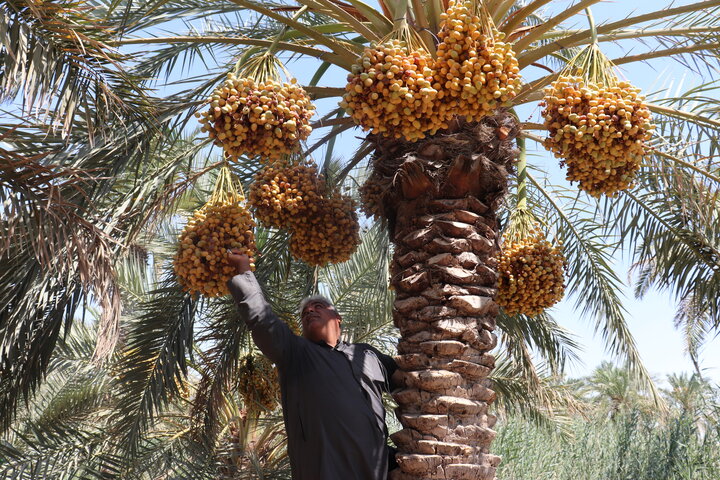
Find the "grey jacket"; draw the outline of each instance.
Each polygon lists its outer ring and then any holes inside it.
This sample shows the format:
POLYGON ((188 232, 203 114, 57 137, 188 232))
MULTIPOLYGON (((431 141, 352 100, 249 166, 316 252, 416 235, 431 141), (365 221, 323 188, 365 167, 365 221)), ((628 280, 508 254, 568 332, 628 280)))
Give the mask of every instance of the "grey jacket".
POLYGON ((284 420, 288 437, 288 451, 294 480, 384 480, 387 476, 388 463, 387 434, 384 409, 381 396, 383 391, 389 391, 389 379, 397 367, 393 359, 367 344, 350 344, 340 341, 334 349, 324 343, 317 344, 292 333, 286 324, 277 318, 266 301, 253 274, 249 272, 234 276, 227 284, 258 348, 278 367, 284 420))

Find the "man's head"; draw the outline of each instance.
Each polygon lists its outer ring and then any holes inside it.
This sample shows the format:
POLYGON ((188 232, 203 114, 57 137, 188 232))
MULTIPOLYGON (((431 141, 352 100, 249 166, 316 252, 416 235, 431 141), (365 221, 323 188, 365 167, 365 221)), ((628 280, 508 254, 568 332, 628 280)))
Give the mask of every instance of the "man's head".
POLYGON ((311 341, 316 342, 324 341, 331 346, 335 346, 340 336, 340 325, 342 321, 340 316, 330 301, 326 298, 322 296, 317 295, 306 298, 300 303, 300 315, 303 332, 303 336, 311 341))

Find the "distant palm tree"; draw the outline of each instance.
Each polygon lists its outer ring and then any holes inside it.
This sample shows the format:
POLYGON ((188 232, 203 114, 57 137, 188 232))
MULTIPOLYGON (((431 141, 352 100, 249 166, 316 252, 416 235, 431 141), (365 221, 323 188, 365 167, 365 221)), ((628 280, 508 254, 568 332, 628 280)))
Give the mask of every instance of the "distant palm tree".
POLYGON ((606 411, 609 418, 614 419, 618 414, 632 410, 649 411, 653 408, 653 402, 648 392, 632 376, 630 371, 626 368, 616 366, 610 362, 605 361, 596 367, 584 383, 585 397, 606 411))
POLYGON ((665 393, 671 400, 672 404, 683 411, 698 414, 713 406, 713 401, 717 401, 716 395, 710 383, 694 374, 693 375, 683 374, 672 374, 668 376, 669 388, 665 389, 665 393))
POLYGON ((717 423, 718 414, 720 410, 720 397, 717 391, 710 382, 695 374, 673 374, 668 376, 669 387, 664 392, 671 407, 678 410, 682 414, 692 418, 695 429, 701 438, 705 437, 707 430, 717 423))
MULTIPOLYGON (((197 300, 182 292, 170 273, 148 297, 123 289, 117 275, 130 264, 142 278, 146 259, 166 267, 170 251, 145 255, 157 233, 172 235, 172 215, 179 206, 202 205, 204 172, 215 165, 204 157, 207 141, 181 132, 210 91, 232 69, 240 55, 271 50, 314 59, 316 72, 307 89, 317 98, 339 98, 345 85, 318 86, 328 69, 348 70, 367 45, 389 35, 397 21, 406 20, 432 51, 446 2, 379 2, 379 9, 357 1, 318 0, 289 3, 162 1, 137 3, 9 2, 1 3, 0 98, 19 103, 8 115, 47 109, 47 116, 15 116, 0 128, 0 186, 2 241, 0 248, 0 411, 7 428, 22 396, 37 389, 57 344, 83 306, 97 302, 103 309, 96 357, 104 358, 121 339, 120 390, 115 428, 135 454, 151 421, 181 389, 198 332, 211 344, 200 372, 212 379, 204 383, 204 432, 211 440, 219 433, 218 413, 248 338, 228 302, 197 300), (178 59, 189 64, 205 60, 209 66, 192 79, 178 74, 178 59), (179 19, 190 23, 188 35, 152 36, 161 29, 177 31, 179 19), (119 319, 124 308, 133 319, 120 337, 119 319), (176 91, 153 96, 156 84, 176 91)), ((498 218, 514 206, 501 202, 512 181, 516 139, 542 142, 543 126, 500 112, 417 143, 370 136, 352 160, 341 166, 331 161, 337 136, 354 125, 338 108, 315 125, 331 129, 307 151, 327 144, 326 171, 331 182, 341 184, 370 152, 396 185, 383 204, 394 235, 373 228, 358 254, 346 265, 316 270, 290 260, 284 234, 260 231, 260 247, 268 260, 258 263, 258 276, 276 296, 270 296, 276 311, 289 315, 302 295, 317 289, 320 282, 347 293, 339 305, 352 320, 354 337, 389 338, 392 298, 385 288, 392 240, 396 322, 401 331, 400 354, 408 388, 398 395, 404 432, 396 436, 403 478, 493 477, 499 458, 489 453, 494 417, 486 411, 495 396, 485 379, 493 370, 496 322, 508 360, 531 393, 543 392, 534 352, 558 373, 575 343, 551 317, 505 316, 494 303, 496 241, 501 233, 498 218), (430 254, 445 253, 442 248, 466 252, 467 267, 429 263, 430 254), (424 327, 415 320, 432 316, 424 327), (431 431, 434 441, 420 440, 431 431)), ((565 25, 600 0, 584 0, 547 17, 539 10, 551 0, 535 0, 526 4, 495 0, 483 3, 513 49, 527 81, 510 106, 536 103, 579 46, 617 42, 641 51, 615 60, 618 65, 670 57, 711 78, 707 84, 676 97, 657 95, 650 104, 658 130, 635 187, 612 199, 597 200, 546 182, 538 168, 520 169, 526 176, 519 199, 554 228, 568 258, 567 285, 584 314, 592 316, 612 351, 624 357, 635 378, 658 397, 630 335, 619 295, 620 279, 610 266, 610 256, 620 243, 628 248, 640 270, 640 291, 656 283, 702 307, 702 315, 680 318, 692 333, 716 328, 720 319, 717 169, 718 105, 713 75, 718 56, 718 0, 666 8, 575 31, 565 25)), ((257 168, 256 158, 239 158, 235 171, 246 183, 257 168)))

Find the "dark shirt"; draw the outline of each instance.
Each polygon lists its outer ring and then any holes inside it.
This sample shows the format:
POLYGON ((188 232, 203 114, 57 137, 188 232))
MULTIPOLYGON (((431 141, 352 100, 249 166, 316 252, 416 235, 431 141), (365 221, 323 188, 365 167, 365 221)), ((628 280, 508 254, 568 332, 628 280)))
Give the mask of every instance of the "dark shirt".
POLYGON ((248 272, 232 278, 228 283, 231 292, 258 348, 278 367, 284 420, 288 437, 288 451, 294 480, 385 480, 388 468, 387 431, 385 424, 385 412, 382 402, 382 391, 389 391, 389 379, 397 367, 393 359, 367 344, 351 344, 341 341, 333 348, 325 343, 315 343, 293 334, 285 323, 278 319, 267 303, 253 274, 248 272))

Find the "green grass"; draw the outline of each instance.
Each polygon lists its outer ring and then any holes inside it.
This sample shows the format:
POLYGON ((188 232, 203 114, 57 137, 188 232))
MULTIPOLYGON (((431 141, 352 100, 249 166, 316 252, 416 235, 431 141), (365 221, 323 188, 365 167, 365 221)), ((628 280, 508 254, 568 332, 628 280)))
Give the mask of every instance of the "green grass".
POLYGON ((541 429, 521 418, 511 417, 498 424, 498 436, 493 445, 493 452, 504 457, 496 477, 501 480, 720 480, 720 419, 716 408, 708 416, 680 411, 673 412, 662 420, 654 414, 631 410, 619 413, 613 419, 607 412, 596 412, 592 419, 577 418, 572 423, 571 438, 563 438, 556 433, 541 429))

